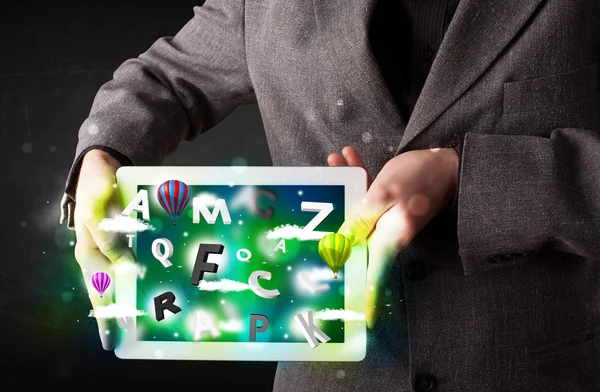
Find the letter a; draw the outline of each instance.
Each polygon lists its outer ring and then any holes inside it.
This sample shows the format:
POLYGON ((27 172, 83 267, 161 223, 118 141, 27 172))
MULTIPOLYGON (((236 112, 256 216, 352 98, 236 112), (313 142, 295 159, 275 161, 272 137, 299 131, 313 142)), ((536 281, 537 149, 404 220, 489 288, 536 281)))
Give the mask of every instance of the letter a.
POLYGON ((203 333, 207 332, 211 334, 214 339, 221 336, 220 332, 215 325, 215 323, 211 316, 201 310, 197 310, 194 314, 193 325, 193 340, 196 341, 200 340, 203 333))
POLYGON ((285 239, 281 239, 278 244, 277 244, 273 250, 273 252, 277 252, 277 250, 281 249, 284 254, 286 253, 286 246, 285 239))
POLYGON ((128 216, 134 211, 141 212, 143 220, 149 220, 150 218, 148 202, 148 194, 147 190, 141 189, 128 205, 122 212, 123 215, 128 216))

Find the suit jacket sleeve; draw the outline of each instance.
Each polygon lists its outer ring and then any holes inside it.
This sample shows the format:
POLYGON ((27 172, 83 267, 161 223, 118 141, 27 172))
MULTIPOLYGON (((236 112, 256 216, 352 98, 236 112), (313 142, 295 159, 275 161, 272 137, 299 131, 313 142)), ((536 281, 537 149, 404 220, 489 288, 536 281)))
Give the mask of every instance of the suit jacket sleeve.
POLYGON ((592 259, 600 258, 600 136, 598 131, 579 129, 555 129, 549 137, 467 133, 462 144, 458 197, 458 230, 459 250, 462 260, 465 274, 476 273, 529 260, 543 247, 547 247, 592 259))
POLYGON ((113 79, 101 87, 94 100, 89 116, 81 126, 74 162, 69 174, 62 203, 61 223, 66 221, 69 227, 73 229, 73 215, 77 180, 83 155, 92 148, 102 149, 114 155, 121 163, 137 165, 158 165, 168 155, 174 151, 182 140, 190 140, 215 125, 238 106, 255 100, 246 64, 244 38, 244 1, 219 2, 208 0, 203 6, 194 8, 194 17, 173 37, 161 38, 140 56, 126 61, 115 71, 113 79))

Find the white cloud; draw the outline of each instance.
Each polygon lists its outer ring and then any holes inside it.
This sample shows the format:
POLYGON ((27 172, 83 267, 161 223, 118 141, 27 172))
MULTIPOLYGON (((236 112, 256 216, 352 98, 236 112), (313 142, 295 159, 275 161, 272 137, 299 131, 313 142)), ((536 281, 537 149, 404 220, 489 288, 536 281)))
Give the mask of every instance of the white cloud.
POLYGON ((315 319, 328 320, 333 320, 356 321, 360 321, 365 320, 366 316, 364 314, 349 310, 341 309, 327 309, 329 308, 316 312, 315 319))
POLYGON ((133 218, 123 215, 118 215, 113 218, 106 218, 101 221, 98 227, 101 230, 110 232, 129 233, 136 232, 140 232, 148 230, 154 230, 154 227, 144 221, 133 218))
POLYGON ((117 318, 134 317, 146 315, 147 313, 128 306, 114 304, 110 304, 110 305, 99 307, 95 310, 90 310, 89 317, 102 318, 110 319, 111 318, 117 318))
POLYGON ((199 290, 206 291, 218 291, 223 292, 236 291, 240 291, 249 290, 250 286, 246 283, 231 280, 227 279, 222 279, 215 281, 209 281, 201 280, 198 285, 199 290))
MULTIPOLYGON (((314 267, 309 270, 303 270, 302 272, 313 281, 332 281, 336 280, 333 273, 329 267, 325 267, 321 268, 314 267)), ((341 272, 339 272, 337 281, 343 278, 341 272)))
POLYGON ((305 230, 302 226, 288 224, 284 224, 267 231, 266 236, 267 239, 287 239, 310 240, 320 240, 327 232, 305 230))
MULTIPOLYGON (((334 275, 330 268, 326 267, 320 268, 314 267, 310 269, 303 269, 297 272, 296 277, 296 282, 299 287, 312 294, 315 294, 329 290, 330 286, 323 282, 335 280, 334 275)), ((343 279, 342 274, 338 273, 338 279, 343 279)))

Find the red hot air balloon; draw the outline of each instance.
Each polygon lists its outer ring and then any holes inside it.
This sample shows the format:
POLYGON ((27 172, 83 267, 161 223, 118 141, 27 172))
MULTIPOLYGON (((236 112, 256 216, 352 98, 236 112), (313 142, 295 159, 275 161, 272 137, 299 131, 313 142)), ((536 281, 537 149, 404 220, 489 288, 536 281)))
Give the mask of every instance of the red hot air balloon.
POLYGON ((176 225, 176 221, 179 216, 187 205, 190 199, 191 193, 188 186, 183 182, 176 180, 169 180, 160 185, 157 192, 157 197, 160 204, 169 215, 173 221, 173 225, 176 225))
POLYGON ((93 287, 97 290, 101 297, 109 286, 111 282, 111 279, 109 275, 103 272, 98 272, 93 275, 91 280, 92 282, 93 287))

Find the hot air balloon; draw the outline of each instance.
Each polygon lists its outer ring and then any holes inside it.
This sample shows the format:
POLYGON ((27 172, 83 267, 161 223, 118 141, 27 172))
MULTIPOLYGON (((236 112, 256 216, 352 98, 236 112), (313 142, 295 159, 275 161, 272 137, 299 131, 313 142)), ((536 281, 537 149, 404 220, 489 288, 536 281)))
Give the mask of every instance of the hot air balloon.
POLYGON ((93 275, 91 280, 92 282, 93 287, 97 290, 101 297, 109 286, 111 282, 111 279, 109 275, 103 272, 98 272, 93 275))
POLYGON ((169 215, 173 221, 173 225, 176 225, 176 221, 177 219, 189 202, 191 193, 188 186, 183 182, 176 180, 169 180, 160 185, 157 192, 157 197, 159 202, 163 208, 169 215))
POLYGON ((334 273, 334 278, 337 279, 338 273, 350 256, 352 251, 352 242, 345 236, 338 233, 329 233, 322 237, 318 244, 318 250, 320 255, 334 273))

